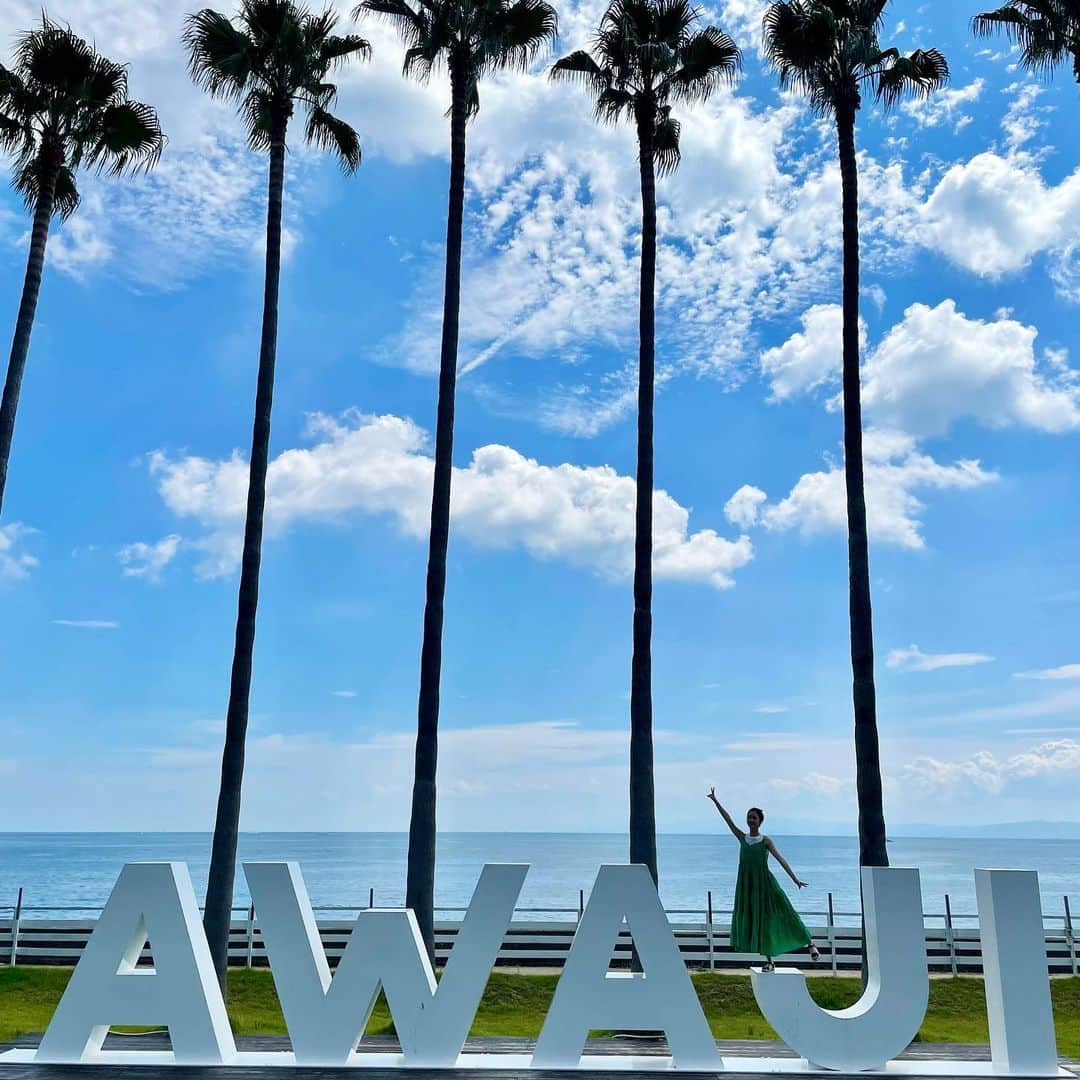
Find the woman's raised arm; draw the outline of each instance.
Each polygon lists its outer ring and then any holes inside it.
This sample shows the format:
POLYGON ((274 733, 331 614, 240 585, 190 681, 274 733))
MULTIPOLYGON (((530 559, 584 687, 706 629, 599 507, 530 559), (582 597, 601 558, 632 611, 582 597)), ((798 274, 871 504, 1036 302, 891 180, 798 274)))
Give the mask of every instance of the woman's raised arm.
POLYGON ((716 796, 714 787, 710 789, 707 797, 714 805, 735 837, 741 841, 745 838, 745 832, 737 826, 728 812, 719 802, 716 796))

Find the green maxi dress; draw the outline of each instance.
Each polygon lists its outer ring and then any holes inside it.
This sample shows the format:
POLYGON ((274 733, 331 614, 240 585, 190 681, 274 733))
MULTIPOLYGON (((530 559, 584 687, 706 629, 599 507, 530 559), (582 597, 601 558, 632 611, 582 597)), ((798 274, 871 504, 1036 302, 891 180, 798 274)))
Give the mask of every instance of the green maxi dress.
POLYGON ((767 864, 769 852, 764 839, 750 844, 745 838, 740 840, 740 852, 730 939, 732 949, 737 952, 757 954, 769 958, 808 947, 812 937, 767 864))

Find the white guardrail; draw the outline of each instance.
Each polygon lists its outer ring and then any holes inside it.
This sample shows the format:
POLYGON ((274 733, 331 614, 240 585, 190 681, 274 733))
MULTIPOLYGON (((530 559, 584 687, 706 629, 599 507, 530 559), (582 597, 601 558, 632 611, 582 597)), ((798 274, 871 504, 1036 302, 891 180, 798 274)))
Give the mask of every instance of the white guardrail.
MULTIPOLYGON (((78 959, 97 921, 84 915, 102 910, 95 907, 44 907, 24 905, 21 888, 15 906, 0 907, 0 964, 73 965, 78 959)), ((585 903, 582 892, 575 908, 519 908, 505 936, 497 962, 498 966, 560 968, 564 963, 585 903)), ((709 970, 746 968, 762 958, 732 951, 729 938, 730 911, 713 910, 711 891, 704 909, 668 909, 667 913, 681 952, 689 968, 709 970)), ((779 962, 834 974, 861 968, 862 940, 858 912, 835 912, 831 893, 826 910, 801 913, 822 956, 814 965, 805 953, 790 954, 779 962)), ((924 912, 927 954, 931 971, 980 974, 983 966, 977 916, 954 913, 947 894, 943 912, 924 912)), ((1044 914, 1047 965, 1050 974, 1080 975, 1080 956, 1068 897, 1064 898, 1063 914, 1044 914)), ((374 891, 369 891, 369 903, 362 906, 318 906, 314 908, 321 937, 331 966, 337 964, 347 944, 356 912, 375 905, 374 891)), ((266 966, 267 960, 256 914, 251 908, 236 908, 231 929, 229 959, 233 966, 266 966)), ((453 944, 465 908, 437 908, 438 914, 450 917, 436 922, 436 959, 443 964, 453 944)), ((632 946, 630 936, 624 932, 616 945, 612 962, 629 964, 632 946)), ((143 962, 151 962, 150 943, 144 948, 143 962)))

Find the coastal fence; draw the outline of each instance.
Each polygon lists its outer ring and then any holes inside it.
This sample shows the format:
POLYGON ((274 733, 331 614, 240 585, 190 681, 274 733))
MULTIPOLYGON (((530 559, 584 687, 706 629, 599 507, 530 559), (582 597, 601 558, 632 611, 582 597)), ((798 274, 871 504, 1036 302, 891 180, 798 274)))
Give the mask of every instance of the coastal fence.
MULTIPOLYGON (((72 965, 77 961, 95 925, 98 907, 45 907, 26 905, 21 888, 14 905, 0 908, 0 964, 72 965)), ((580 891, 577 905, 569 908, 518 908, 500 947, 497 963, 500 967, 561 969, 584 907, 584 893, 580 891)), ((762 958, 733 951, 730 941, 730 911, 715 909, 710 891, 704 909, 667 909, 667 913, 678 947, 689 968, 700 970, 744 969, 762 958)), ((822 957, 815 965, 804 952, 781 958, 779 963, 835 975, 861 968, 863 947, 859 912, 836 911, 830 892, 826 910, 801 912, 822 957)), ((955 974, 981 974, 982 957, 977 915, 955 912, 947 895, 942 912, 924 911, 927 958, 931 971, 955 974)), ((1080 958, 1069 898, 1065 896, 1062 914, 1043 913, 1047 967, 1050 974, 1080 974, 1080 958)), ((254 906, 235 907, 230 937, 229 961, 232 966, 266 967, 267 957, 254 906)), ((359 906, 333 905, 314 907, 320 934, 331 967, 336 966, 347 944, 359 906)), ((465 908, 437 908, 436 962, 445 962, 457 933, 465 908)), ((614 950, 613 965, 629 967, 633 944, 627 931, 622 932, 614 950)), ((143 962, 151 961, 151 946, 144 947, 143 962)), ((375 907, 374 890, 369 890, 367 907, 375 907)))

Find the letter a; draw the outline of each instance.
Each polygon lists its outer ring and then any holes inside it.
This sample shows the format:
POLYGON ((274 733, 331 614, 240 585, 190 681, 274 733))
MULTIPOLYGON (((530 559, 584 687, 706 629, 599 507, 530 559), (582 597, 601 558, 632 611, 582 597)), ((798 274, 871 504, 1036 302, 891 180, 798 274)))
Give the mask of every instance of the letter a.
POLYGON ((244 867, 293 1048, 297 1064, 339 1066, 349 1063, 382 986, 407 1065, 450 1068, 457 1061, 497 956, 529 866, 493 863, 485 866, 439 983, 435 979, 413 912, 406 909, 360 911, 337 970, 332 977, 307 894, 297 863, 247 863, 244 867))
POLYGON ((531 1062, 534 1068, 572 1068, 577 1067, 590 1029, 665 1030, 675 1068, 715 1072, 724 1067, 648 870, 642 865, 602 865, 578 928, 531 1062), (625 917, 643 968, 641 973, 609 972, 610 960, 625 917))
POLYGON ((821 1009, 809 995, 804 974, 796 971, 751 972, 754 994, 766 1019, 790 1047, 817 1067, 850 1072, 884 1069, 886 1063, 906 1048, 917 1033, 927 1010, 929 987, 919 874, 916 869, 862 868, 862 881, 868 978, 863 996, 851 1007, 837 1012, 821 1009))
POLYGON ((98 1059, 109 1025, 167 1026, 176 1064, 217 1065, 228 1062, 235 1054, 234 1041, 203 930, 188 870, 185 863, 150 862, 125 865, 76 967, 34 1058, 35 1062, 60 1063, 89 1062, 98 1059), (153 969, 135 966, 149 934, 154 964, 153 969))

